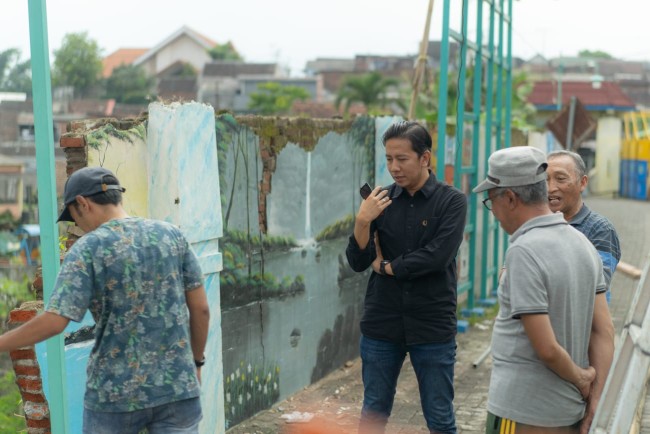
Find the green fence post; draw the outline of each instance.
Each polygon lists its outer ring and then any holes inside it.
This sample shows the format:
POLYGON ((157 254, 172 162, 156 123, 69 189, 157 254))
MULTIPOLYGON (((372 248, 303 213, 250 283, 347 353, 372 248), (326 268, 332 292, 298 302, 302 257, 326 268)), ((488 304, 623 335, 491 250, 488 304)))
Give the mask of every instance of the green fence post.
POLYGON ((438 135, 437 146, 437 163, 436 174, 439 179, 444 180, 445 170, 445 150, 446 128, 447 97, 448 79, 449 35, 450 0, 444 0, 443 5, 443 16, 441 45, 440 60, 439 83, 437 131, 438 135))
MULTIPOLYGON (((44 300, 49 299, 59 268, 59 254, 58 229, 55 222, 57 206, 54 164, 54 149, 51 93, 46 4, 45 0, 29 0, 28 6, 29 14, 31 61, 34 120, 36 148, 38 200, 40 231, 44 300)), ((48 400, 52 433, 57 434, 69 434, 68 423, 63 335, 59 335, 46 341, 49 393, 48 400)))

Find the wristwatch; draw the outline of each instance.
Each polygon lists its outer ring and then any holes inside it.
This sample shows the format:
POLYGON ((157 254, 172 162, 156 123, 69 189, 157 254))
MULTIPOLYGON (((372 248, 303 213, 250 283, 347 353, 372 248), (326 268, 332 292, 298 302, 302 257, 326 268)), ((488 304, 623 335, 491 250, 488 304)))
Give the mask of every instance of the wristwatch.
POLYGON ((199 368, 205 365, 205 357, 203 357, 200 361, 198 360, 194 360, 195 364, 196 367, 199 368))
POLYGON ((386 265, 390 264, 390 261, 388 260, 382 260, 381 262, 380 260, 380 265, 379 270, 380 268, 380 274, 385 275, 386 275, 386 271, 385 269, 386 265))

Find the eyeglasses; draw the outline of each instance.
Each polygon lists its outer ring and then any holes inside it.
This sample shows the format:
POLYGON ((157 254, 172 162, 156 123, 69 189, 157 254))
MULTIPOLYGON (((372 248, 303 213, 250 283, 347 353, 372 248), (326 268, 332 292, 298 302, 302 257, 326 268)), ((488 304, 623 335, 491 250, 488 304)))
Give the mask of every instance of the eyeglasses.
POLYGON ((488 197, 483 200, 482 199, 482 203, 487 210, 490 211, 491 211, 492 207, 492 199, 488 197))

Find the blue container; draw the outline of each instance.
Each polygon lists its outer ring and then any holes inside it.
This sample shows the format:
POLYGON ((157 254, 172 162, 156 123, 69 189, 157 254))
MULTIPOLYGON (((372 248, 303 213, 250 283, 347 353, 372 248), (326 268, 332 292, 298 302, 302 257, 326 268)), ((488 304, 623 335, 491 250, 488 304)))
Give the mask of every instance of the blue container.
POLYGON ((619 196, 624 197, 625 197, 625 192, 626 188, 625 187, 626 183, 625 170, 626 160, 621 160, 620 162, 619 179, 619 196))
POLYGON ((632 177, 634 180, 634 189, 632 195, 634 199, 642 200, 646 200, 648 196, 647 191, 648 169, 648 161, 640 160, 634 160, 634 172, 632 177))
POLYGON ((625 160, 621 160, 620 175, 620 181, 619 192, 620 196, 625 197, 630 197, 630 182, 629 184, 630 176, 630 166, 631 160, 623 159, 625 160))
POLYGON ((627 177, 628 175, 627 182, 627 192, 626 197, 633 198, 635 194, 636 188, 636 177, 634 176, 635 172, 636 164, 635 166, 636 160, 628 160, 627 177))

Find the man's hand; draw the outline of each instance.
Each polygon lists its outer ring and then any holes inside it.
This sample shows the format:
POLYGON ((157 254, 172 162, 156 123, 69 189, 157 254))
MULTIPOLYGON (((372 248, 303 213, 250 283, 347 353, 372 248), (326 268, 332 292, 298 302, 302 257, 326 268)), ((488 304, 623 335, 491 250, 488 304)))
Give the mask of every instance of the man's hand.
POLYGON ((596 373, 595 369, 591 366, 585 369, 578 367, 578 379, 575 384, 579 390, 584 400, 588 400, 590 394, 591 386, 596 377, 596 373))
POLYGON ((363 250, 367 248, 370 237, 369 229, 371 224, 392 202, 388 196, 388 191, 384 190, 383 192, 378 185, 370 194, 366 199, 362 201, 355 220, 354 235, 356 241, 360 249, 363 250))
POLYGON ((356 219, 368 224, 376 219, 392 202, 388 196, 388 190, 381 190, 381 186, 377 186, 366 199, 362 201, 356 219))
POLYGON ((379 274, 380 272, 380 264, 383 259, 383 255, 381 251, 378 234, 376 232, 374 235, 374 242, 376 253, 376 259, 372 262, 371 266, 374 272, 379 274))

